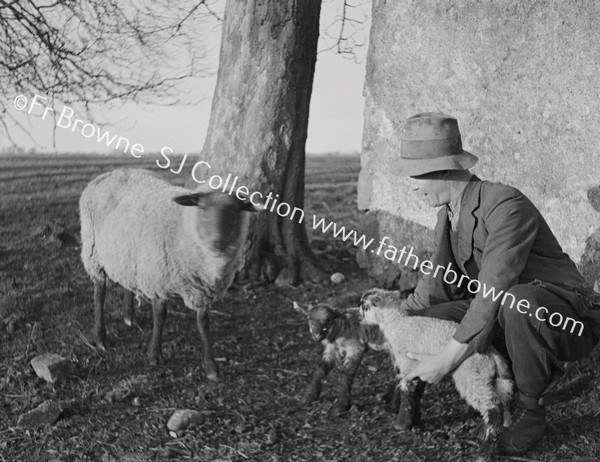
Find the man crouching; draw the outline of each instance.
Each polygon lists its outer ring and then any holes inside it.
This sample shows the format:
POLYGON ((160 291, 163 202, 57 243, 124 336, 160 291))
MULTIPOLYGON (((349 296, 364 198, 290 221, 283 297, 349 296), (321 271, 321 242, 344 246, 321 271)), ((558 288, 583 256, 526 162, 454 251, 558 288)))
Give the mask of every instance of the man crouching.
POLYGON ((436 355, 408 354, 421 362, 406 378, 436 383, 474 352, 484 352, 491 343, 510 360, 518 392, 512 426, 504 431, 499 440, 500 452, 511 455, 522 454, 542 438, 546 425, 543 397, 562 375, 561 362, 581 360, 588 355, 600 336, 600 310, 591 310, 590 300, 593 294, 574 263, 562 248, 537 208, 517 189, 503 184, 483 181, 469 171, 479 158, 463 150, 457 119, 444 114, 422 113, 409 118, 405 123, 396 174, 411 177, 411 190, 422 195, 431 207, 440 207, 435 228, 436 249, 431 261, 434 268, 445 268, 436 274, 425 274, 414 292, 404 303, 403 307, 422 310, 422 315, 460 322, 453 339, 436 355), (457 277, 442 277, 443 271, 451 268, 457 277))

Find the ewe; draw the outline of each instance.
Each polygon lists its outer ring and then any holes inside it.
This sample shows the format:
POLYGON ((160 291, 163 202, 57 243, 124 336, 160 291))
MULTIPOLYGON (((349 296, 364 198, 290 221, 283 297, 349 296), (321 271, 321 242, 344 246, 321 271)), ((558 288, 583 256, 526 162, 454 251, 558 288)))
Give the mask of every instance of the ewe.
POLYGON ((166 314, 165 301, 174 296, 180 296, 187 307, 196 311, 198 328, 202 344, 202 363, 208 380, 218 381, 218 371, 212 355, 209 331, 209 309, 212 303, 223 295, 230 285, 240 261, 248 226, 249 216, 242 211, 256 211, 252 204, 203 186, 193 191, 171 185, 149 171, 131 169, 108 172, 92 180, 82 193, 79 204, 80 208, 82 247, 81 255, 84 266, 94 283, 95 324, 94 333, 97 346, 104 350, 106 335, 103 315, 107 278, 119 284, 126 290, 153 301, 153 330, 148 352, 149 359, 154 364, 161 362, 161 337, 166 314))
MULTIPOLYGON (((398 376, 401 393, 401 403, 396 425, 401 429, 407 429, 418 423, 420 415, 419 402, 424 386, 418 379, 411 383, 401 378, 416 365, 416 361, 407 357, 408 352, 428 354, 435 354, 451 340, 458 323, 428 317, 418 316, 418 311, 402 310, 396 293, 378 289, 373 289, 363 294, 361 302, 361 315, 366 323, 379 326, 389 346, 398 376)), ((484 417, 485 436, 481 451, 484 459, 489 458, 495 449, 496 439, 500 432, 503 423, 507 425, 510 418, 509 405, 512 398, 513 384, 508 366, 500 354, 491 347, 487 354, 473 354, 461 363, 451 374, 460 395, 484 417)))

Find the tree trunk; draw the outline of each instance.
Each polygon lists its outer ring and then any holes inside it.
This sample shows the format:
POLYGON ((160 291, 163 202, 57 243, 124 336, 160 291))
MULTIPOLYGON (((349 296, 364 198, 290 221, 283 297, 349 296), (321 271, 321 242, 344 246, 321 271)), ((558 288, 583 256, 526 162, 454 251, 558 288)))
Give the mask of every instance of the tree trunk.
POLYGON ((321 280, 326 276, 325 269, 310 250, 304 221, 311 221, 306 217, 300 222, 304 204, 305 145, 307 134, 309 108, 316 58, 321 0, 228 0, 225 10, 218 76, 212 107, 208 133, 200 158, 211 166, 203 166, 205 180, 212 175, 239 177, 238 184, 247 186, 250 191, 260 191, 265 201, 271 195, 268 209, 254 216, 240 278, 253 280, 261 278, 294 285, 304 280, 321 280), (282 217, 288 209, 281 202, 287 203, 294 212, 282 217))

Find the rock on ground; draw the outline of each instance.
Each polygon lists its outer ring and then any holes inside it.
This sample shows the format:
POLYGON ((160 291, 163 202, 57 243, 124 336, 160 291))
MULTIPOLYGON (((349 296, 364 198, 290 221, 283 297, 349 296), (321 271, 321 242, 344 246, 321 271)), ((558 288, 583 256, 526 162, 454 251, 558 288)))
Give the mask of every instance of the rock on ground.
POLYGON ((63 409, 62 409, 61 405, 54 401, 50 400, 44 402, 34 409, 22 415, 18 418, 17 425, 18 427, 29 428, 34 428, 42 426, 46 424, 52 425, 57 421, 63 409))
POLYGON ((70 375, 72 375, 72 363, 68 360, 59 355, 51 353, 46 353, 36 356, 31 360, 31 364, 37 376, 50 383, 60 382, 66 379, 70 375))
POLYGON ((189 409, 175 411, 169 420, 167 424, 167 429, 172 432, 175 432, 183 430, 191 425, 204 423, 205 418, 205 414, 201 413, 201 412, 189 409))
POLYGON ((331 282, 335 284, 340 284, 344 282, 346 278, 345 278, 344 274, 343 274, 339 272, 335 272, 337 273, 333 273, 330 277, 331 282))

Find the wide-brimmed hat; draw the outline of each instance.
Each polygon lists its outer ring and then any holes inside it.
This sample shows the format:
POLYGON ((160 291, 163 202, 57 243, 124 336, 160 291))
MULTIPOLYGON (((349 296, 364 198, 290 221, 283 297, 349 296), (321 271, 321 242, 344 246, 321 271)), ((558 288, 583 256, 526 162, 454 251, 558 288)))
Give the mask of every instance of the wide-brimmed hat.
POLYGON ((406 120, 401 137, 401 146, 400 159, 394 166, 395 173, 404 176, 416 176, 436 171, 449 170, 465 170, 476 164, 479 158, 463 149, 457 119, 445 114, 432 112, 416 114, 406 120))

